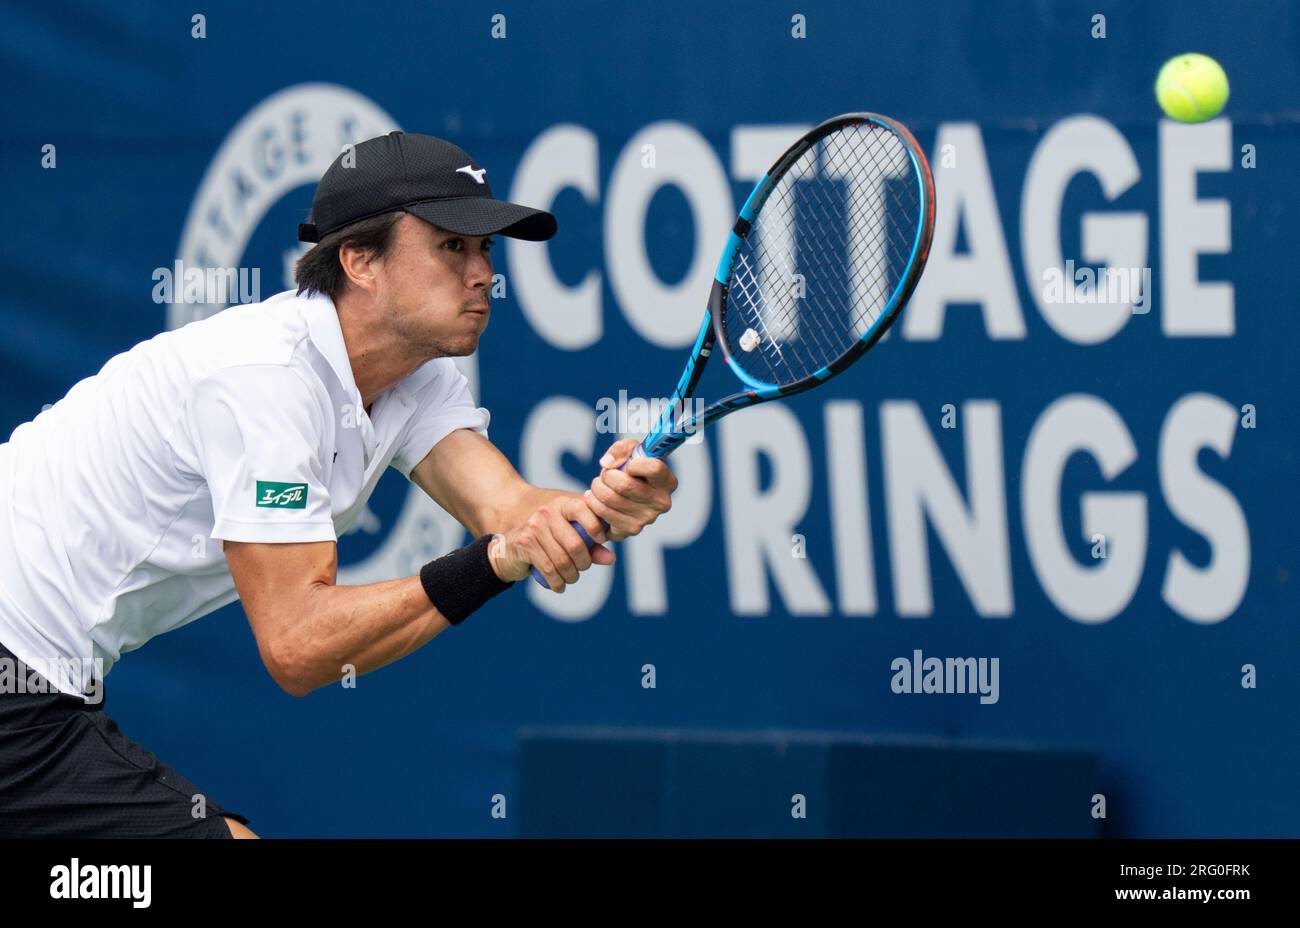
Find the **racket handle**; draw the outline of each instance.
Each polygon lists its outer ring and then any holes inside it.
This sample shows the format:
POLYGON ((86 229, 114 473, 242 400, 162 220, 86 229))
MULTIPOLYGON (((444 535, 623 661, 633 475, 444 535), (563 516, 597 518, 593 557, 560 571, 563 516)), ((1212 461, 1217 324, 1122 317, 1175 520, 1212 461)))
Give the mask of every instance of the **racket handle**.
MULTIPOLYGON (((575 521, 570 521, 570 525, 575 529, 587 547, 588 552, 599 544, 591 538, 581 524, 575 521)), ((631 454, 618 469, 623 470, 632 459, 646 456, 643 444, 639 443, 631 454)), ((531 575, 537 583, 549 591, 550 587, 544 575, 534 566, 531 570, 531 575)), ((608 532, 610 527, 605 521, 600 519, 603 531, 608 532)))
MULTIPOLYGON (((575 521, 570 521, 570 525, 575 529, 587 547, 588 551, 594 548, 598 543, 591 538, 583 526, 579 523, 575 521)), ((535 566, 531 570, 531 574, 534 580, 546 589, 550 590, 550 586, 541 572, 535 566)), ((602 519, 601 524, 606 533, 609 529, 609 525, 602 519)))

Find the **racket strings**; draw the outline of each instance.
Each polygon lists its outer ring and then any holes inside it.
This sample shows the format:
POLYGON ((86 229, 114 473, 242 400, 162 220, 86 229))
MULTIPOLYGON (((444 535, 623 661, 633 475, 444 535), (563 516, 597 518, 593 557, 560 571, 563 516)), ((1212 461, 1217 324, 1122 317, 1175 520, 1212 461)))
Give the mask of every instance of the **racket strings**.
POLYGON ((880 317, 908 263, 923 220, 917 175, 905 144, 889 129, 867 124, 841 127, 804 152, 778 179, 755 218, 750 233, 739 248, 732 266, 724 328, 734 361, 756 380, 787 385, 811 375, 849 352, 880 317))
MULTIPOLYGON (((845 247, 841 249, 807 249, 801 256, 813 272, 805 275, 806 298, 817 305, 834 305, 838 297, 829 289, 839 278, 846 259, 852 269, 855 255, 840 252, 887 239, 885 224, 888 208, 885 198, 867 192, 868 184, 850 182, 844 220, 832 214, 824 182, 813 181, 821 186, 820 195, 805 198, 815 228, 823 233, 823 241, 834 237, 837 229, 845 229, 845 247), (828 237, 823 230, 832 230, 828 237)), ((852 318, 855 325, 832 328, 814 325, 807 329, 814 334, 828 333, 836 336, 828 347, 825 340, 819 340, 819 349, 809 363, 826 363, 848 350, 878 316, 887 283, 885 265, 876 262, 869 276, 853 275, 849 282, 848 301, 859 310, 856 314, 843 314, 842 318, 852 318)), ((868 146, 865 152, 858 151, 863 146, 854 146, 853 155, 864 155, 874 176, 896 175, 898 166, 883 167, 880 149, 868 146)), ((831 157, 823 156, 821 174, 836 178, 851 175, 838 151, 831 157)), ((797 323, 798 308, 795 301, 787 301, 781 311, 789 320, 782 327, 797 332, 792 323, 797 323)), ((863 264, 860 254, 855 266, 863 264)), ((836 196, 839 191, 832 190, 829 195, 836 196)), ((900 146, 896 151, 905 155, 900 146)))

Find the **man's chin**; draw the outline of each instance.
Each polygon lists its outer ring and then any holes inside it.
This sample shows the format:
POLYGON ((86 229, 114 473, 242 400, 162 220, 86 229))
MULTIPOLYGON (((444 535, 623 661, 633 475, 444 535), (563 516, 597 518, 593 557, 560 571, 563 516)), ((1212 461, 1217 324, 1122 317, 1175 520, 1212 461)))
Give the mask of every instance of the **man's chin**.
POLYGON ((437 345, 438 356, 447 357, 465 357, 473 354, 477 350, 479 339, 478 335, 449 339, 445 339, 437 345))

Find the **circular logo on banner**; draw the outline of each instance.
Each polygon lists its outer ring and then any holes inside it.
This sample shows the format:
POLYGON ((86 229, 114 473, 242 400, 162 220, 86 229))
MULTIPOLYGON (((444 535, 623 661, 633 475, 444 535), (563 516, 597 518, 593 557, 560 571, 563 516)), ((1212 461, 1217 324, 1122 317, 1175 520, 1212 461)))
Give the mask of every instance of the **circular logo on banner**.
MULTIPOLYGON (((240 281, 252 281, 253 302, 294 287, 293 266, 310 245, 296 241, 296 224, 306 220, 315 186, 329 165, 349 145, 401 128, 387 112, 356 91, 336 84, 308 83, 285 88, 262 101, 238 122, 224 140, 205 173, 190 208, 178 250, 176 273, 180 278, 186 269, 238 269, 240 281)), ((393 472, 380 481, 363 514, 339 542, 339 583, 357 584, 413 574, 429 560, 464 543, 464 529, 414 485, 393 472)), ((222 311, 232 301, 220 302, 169 302, 167 326, 171 330, 222 311)), ((477 362, 473 356, 454 360, 478 397, 477 362)), ((247 299, 243 287, 230 298, 247 299)))

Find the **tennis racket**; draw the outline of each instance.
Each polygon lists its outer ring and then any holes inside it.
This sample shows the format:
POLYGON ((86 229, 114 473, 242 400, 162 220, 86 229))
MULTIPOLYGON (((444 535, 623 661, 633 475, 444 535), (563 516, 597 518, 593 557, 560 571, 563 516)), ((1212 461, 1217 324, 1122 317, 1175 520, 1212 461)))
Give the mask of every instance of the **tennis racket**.
MULTIPOLYGON (((746 407, 810 390, 842 372, 874 345, 898 317, 914 290, 928 257, 935 216, 934 182, 927 160, 910 132, 897 121, 871 113, 848 113, 822 122, 791 145, 750 193, 726 242, 697 339, 679 382, 654 427, 629 457, 667 457, 688 437, 719 418, 746 407), (690 402, 709 357, 718 350, 743 389, 698 410, 690 402)), ((596 545, 578 522, 571 523, 590 548, 596 545)), ((543 575, 534 568, 531 576, 549 589, 543 575)))

